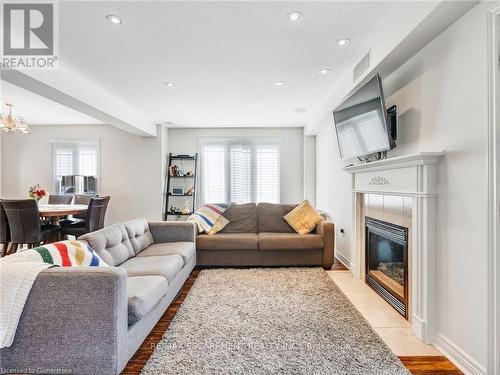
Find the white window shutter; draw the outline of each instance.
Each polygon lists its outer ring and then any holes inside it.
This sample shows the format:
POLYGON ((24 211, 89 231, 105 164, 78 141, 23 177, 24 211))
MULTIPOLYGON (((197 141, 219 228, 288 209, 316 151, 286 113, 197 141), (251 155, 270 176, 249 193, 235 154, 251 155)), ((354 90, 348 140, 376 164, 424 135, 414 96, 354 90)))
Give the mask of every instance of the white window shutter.
POLYGON ((203 194, 205 203, 222 203, 226 201, 226 194, 225 151, 224 145, 205 145, 203 152, 203 179, 203 194))
POLYGON ((257 148, 256 159, 257 172, 256 173, 256 182, 257 202, 279 203, 279 188, 280 190, 279 181, 279 153, 277 147, 274 145, 269 145, 267 146, 260 146, 257 148))
POLYGON ((231 181, 230 188, 231 186, 230 202, 239 203, 247 203, 252 201, 252 191, 251 168, 251 162, 252 156, 250 147, 240 146, 230 146, 230 169, 229 174, 231 181))
POLYGON ((232 138, 220 138, 218 139, 202 139, 201 145, 202 165, 202 190, 204 203, 236 203, 265 202, 280 203, 279 186, 280 177, 279 170, 279 142, 259 139, 247 138, 236 139, 232 138))
POLYGON ((56 176, 69 176, 74 175, 74 163, 73 159, 74 153, 72 148, 64 147, 56 147, 55 158, 55 172, 56 176))

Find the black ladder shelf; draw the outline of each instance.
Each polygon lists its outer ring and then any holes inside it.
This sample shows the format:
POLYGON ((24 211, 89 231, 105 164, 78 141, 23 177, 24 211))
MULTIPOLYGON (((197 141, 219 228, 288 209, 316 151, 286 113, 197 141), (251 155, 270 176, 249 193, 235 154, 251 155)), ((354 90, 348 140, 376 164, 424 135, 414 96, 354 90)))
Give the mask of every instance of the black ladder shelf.
POLYGON ((194 211, 195 205, 196 184, 197 170, 197 158, 198 154, 192 155, 174 155, 169 152, 168 161, 168 165, 166 173, 166 181, 164 217, 164 221, 175 220, 182 216, 189 216, 194 211), (182 213, 182 209, 184 208, 184 201, 187 199, 191 199, 190 206, 191 213, 182 213), (183 194, 173 194, 173 188, 177 187, 176 184, 185 190, 183 194), (180 170, 178 175, 172 175, 174 165, 181 169, 180 170), (177 207, 177 212, 170 212, 171 206, 177 207), (191 188, 192 188, 191 194, 186 194, 191 188), (190 176, 185 174, 191 172, 190 176))

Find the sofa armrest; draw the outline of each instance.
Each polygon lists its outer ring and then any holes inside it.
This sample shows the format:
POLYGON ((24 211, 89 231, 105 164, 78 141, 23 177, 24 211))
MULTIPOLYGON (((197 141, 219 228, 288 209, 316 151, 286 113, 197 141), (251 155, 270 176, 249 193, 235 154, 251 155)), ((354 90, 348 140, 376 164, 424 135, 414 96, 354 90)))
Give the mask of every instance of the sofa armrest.
POLYGON ((110 267, 80 267, 78 268, 51 268, 40 273, 34 283, 21 316, 12 346, 0 349, 0 367, 5 370, 39 371, 44 368, 51 373, 98 374, 118 374, 123 368, 128 360, 127 347, 127 316, 126 271, 120 268, 110 267))
POLYGON ((184 241, 187 242, 195 242, 195 224, 190 222, 171 222, 162 221, 158 222, 149 222, 149 228, 152 235, 155 243, 163 243, 184 241))
POLYGON ((324 236, 323 261, 323 265, 322 263, 323 268, 327 269, 331 269, 334 261, 334 249, 335 231, 334 224, 326 221, 322 221, 317 225, 316 230, 316 234, 324 236))

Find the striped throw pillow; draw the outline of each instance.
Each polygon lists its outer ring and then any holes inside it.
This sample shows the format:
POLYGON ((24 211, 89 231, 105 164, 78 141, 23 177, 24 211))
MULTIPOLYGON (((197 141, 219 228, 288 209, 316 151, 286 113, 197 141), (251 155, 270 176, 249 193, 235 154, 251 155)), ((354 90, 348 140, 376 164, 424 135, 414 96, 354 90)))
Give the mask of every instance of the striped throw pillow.
POLYGON ((228 204, 206 204, 193 213, 187 220, 196 224, 199 233, 209 232, 215 224, 219 218, 225 211, 229 206, 228 204))

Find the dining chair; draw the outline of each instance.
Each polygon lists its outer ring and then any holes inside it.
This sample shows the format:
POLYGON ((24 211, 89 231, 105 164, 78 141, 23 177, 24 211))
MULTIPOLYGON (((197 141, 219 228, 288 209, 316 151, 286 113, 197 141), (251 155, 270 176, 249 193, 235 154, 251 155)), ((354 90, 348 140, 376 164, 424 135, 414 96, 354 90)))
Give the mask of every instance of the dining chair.
POLYGON ((10 242, 10 230, 9 225, 5 211, 2 204, 2 202, 0 199, 0 244, 2 247, 1 257, 5 256, 7 254, 10 242))
POLYGON ((105 222, 105 218, 109 201, 110 200, 110 196, 103 196, 105 197, 101 197, 106 201, 104 201, 103 210, 102 210, 100 219, 99 228, 100 229, 104 228, 105 222))
MULTIPOLYGON (((85 224, 86 218, 87 213, 86 212, 78 214, 74 214, 71 218, 65 218, 61 220, 60 220, 59 224, 62 226, 66 226, 73 225, 77 223, 81 223, 85 224)), ((93 195, 76 194, 74 197, 73 203, 76 205, 87 205, 88 207, 91 198, 94 197, 98 197, 98 195, 91 196, 93 195)))
MULTIPOLYGON (((92 197, 98 197, 98 195, 92 196, 93 195, 76 194, 74 197, 74 204, 77 205, 89 205, 90 199, 92 197)), ((76 221, 83 221, 80 219, 85 219, 86 217, 86 213, 81 214, 73 215, 73 219, 76 219, 76 221)))
POLYGON ((56 225, 42 225, 39 214, 38 205, 34 199, 25 199, 21 200, 2 200, 2 204, 7 218, 10 229, 10 238, 12 249, 12 253, 16 252, 19 245, 27 244, 29 248, 33 248, 43 242, 45 243, 53 239, 58 239, 60 232, 60 227, 56 225))
POLYGON ((69 235, 77 237, 103 228, 105 215, 110 197, 91 197, 88 206, 86 214, 86 220, 83 222, 75 222, 68 224, 63 224, 61 227, 61 233, 66 236, 69 235))
POLYGON ((74 197, 74 204, 77 205, 88 205, 90 201, 90 198, 94 196, 89 195, 79 194, 75 194, 74 197))
POLYGON ((48 202, 48 204, 71 204, 73 199, 73 196, 71 195, 49 195, 48 202))

